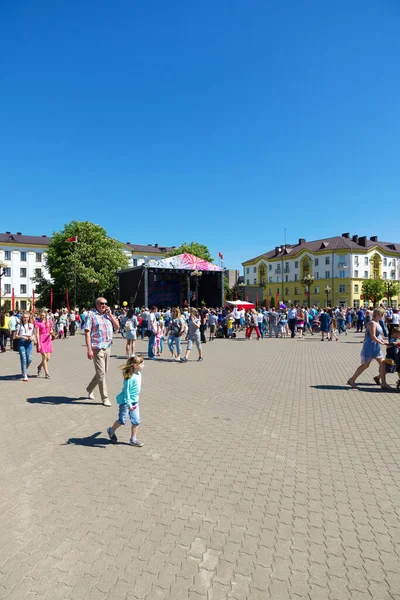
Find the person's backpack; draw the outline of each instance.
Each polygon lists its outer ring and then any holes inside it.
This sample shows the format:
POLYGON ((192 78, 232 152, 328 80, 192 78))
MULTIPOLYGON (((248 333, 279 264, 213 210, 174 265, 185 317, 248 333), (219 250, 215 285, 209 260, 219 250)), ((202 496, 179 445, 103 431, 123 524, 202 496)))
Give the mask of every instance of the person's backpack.
POLYGON ((131 319, 128 319, 125 323, 125 330, 128 331, 132 331, 133 329, 133 323, 131 319))

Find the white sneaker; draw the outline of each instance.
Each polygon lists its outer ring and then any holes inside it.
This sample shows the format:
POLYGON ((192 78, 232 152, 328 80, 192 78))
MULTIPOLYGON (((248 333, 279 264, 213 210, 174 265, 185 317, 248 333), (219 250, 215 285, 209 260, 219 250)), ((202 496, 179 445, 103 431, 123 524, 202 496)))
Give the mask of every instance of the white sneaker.
POLYGON ((23 376, 23 381, 26 382, 28 381, 28 376, 26 375, 23 376))
POLYGON ((87 395, 87 397, 92 400, 95 400, 95 396, 94 396, 93 392, 91 392, 89 393, 86 389, 87 395))
POLYGON ((109 407, 111 407, 111 403, 109 399, 107 399, 103 401, 103 405, 109 407))

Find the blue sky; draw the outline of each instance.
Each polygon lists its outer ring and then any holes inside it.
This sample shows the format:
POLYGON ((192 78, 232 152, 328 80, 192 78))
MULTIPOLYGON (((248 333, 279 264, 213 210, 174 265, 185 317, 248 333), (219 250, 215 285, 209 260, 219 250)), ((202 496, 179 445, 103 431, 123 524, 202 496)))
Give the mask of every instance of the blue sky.
POLYGON ((0 7, 0 181, 1 229, 33 234, 50 234, 74 218, 99 223, 121 241, 174 245, 193 240, 207 244, 216 258, 221 250, 228 268, 240 268, 241 262, 282 243, 285 227, 288 241, 326 237, 347 231, 399 242, 400 136, 400 5, 398 0, 276 1, 203 0, 200 4, 186 1, 84 0, 56 3, 49 0, 2 0, 0 7))

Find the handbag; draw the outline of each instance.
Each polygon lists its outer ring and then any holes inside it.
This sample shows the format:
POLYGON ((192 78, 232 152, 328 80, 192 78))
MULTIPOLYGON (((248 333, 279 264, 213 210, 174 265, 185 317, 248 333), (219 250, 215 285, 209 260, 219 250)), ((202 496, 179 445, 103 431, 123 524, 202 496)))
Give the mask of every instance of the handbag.
POLYGON ((50 336, 52 341, 54 341, 56 338, 57 337, 55 332, 53 328, 52 328, 50 332, 50 336))
POLYGON ((13 351, 18 352, 19 350, 19 344, 20 340, 18 339, 13 339, 12 349, 13 351))

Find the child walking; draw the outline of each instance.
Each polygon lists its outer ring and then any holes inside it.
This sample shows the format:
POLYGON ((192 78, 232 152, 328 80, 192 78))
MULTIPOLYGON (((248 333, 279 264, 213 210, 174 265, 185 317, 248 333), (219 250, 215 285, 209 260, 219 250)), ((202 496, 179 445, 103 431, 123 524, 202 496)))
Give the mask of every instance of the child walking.
POLYGON ((144 443, 138 440, 136 436, 140 422, 139 403, 139 398, 141 387, 142 373, 144 366, 144 358, 136 356, 128 359, 126 365, 122 368, 124 380, 123 388, 120 394, 116 398, 119 409, 119 415, 113 426, 108 428, 107 431, 111 441, 115 443, 118 441, 115 432, 121 425, 125 425, 129 414, 131 425, 131 433, 130 442, 132 446, 142 447, 144 443))

